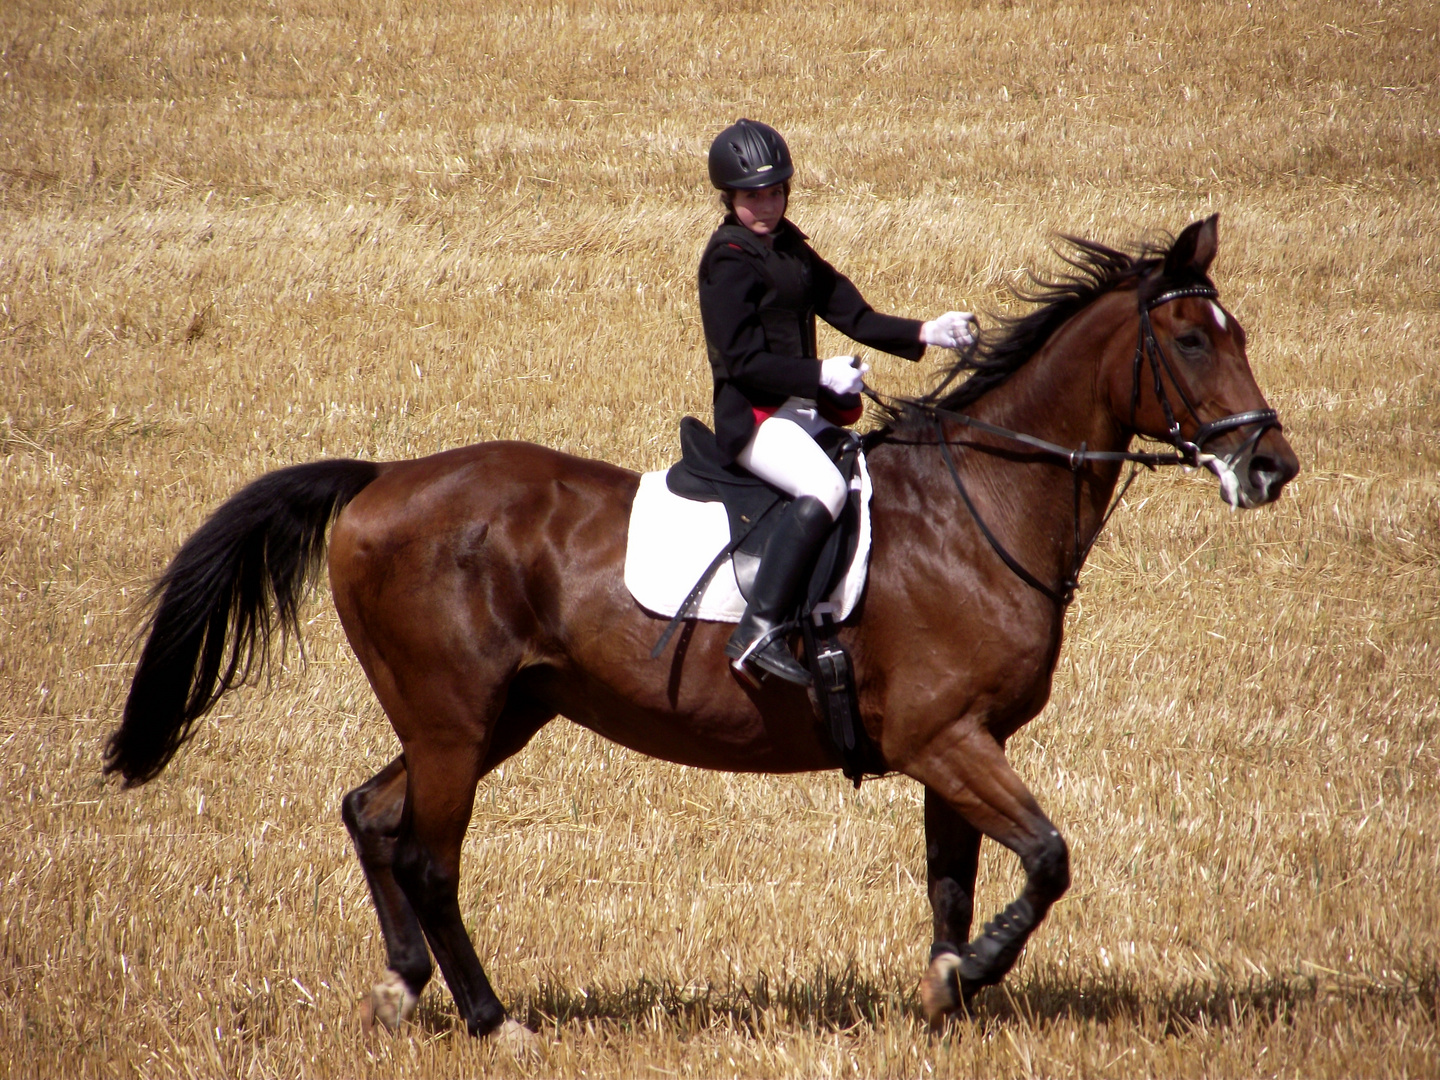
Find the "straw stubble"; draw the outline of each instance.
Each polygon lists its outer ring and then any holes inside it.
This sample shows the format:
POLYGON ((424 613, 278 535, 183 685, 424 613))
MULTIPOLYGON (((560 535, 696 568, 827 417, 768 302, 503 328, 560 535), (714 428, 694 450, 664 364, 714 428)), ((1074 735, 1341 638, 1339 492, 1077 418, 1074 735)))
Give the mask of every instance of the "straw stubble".
MULTIPOLYGON (((1000 1075, 1433 1074, 1437 1057, 1437 501, 1437 39, 1426 3, 1198 4, 1157 12, 1086 0, 1068 5, 602 3, 546 6, 19 3, 0 11, 0 622, 0 881, 0 1071, 15 1075, 338 1076, 527 1071, 464 1036, 438 983, 399 1037, 362 1038, 350 1010, 384 966, 372 911, 337 813, 339 795, 389 760, 397 746, 321 595, 308 606, 306 667, 293 652, 275 684, 228 697, 160 780, 134 793, 100 781, 98 752, 123 700, 140 597, 177 546, 230 492, 265 470, 322 456, 411 457, 474 440, 518 437, 648 470, 670 463, 679 416, 708 413, 709 391, 692 274, 717 210, 702 169, 709 135, 743 113, 785 130, 800 164, 792 215, 881 309, 927 317, 954 305, 1004 311, 1023 267, 1054 270, 1053 231, 1120 241, 1222 212, 1217 282, 1249 334, 1251 361, 1305 468, 1275 507, 1231 515, 1206 476, 1145 476, 1091 558, 1046 712, 1012 740, 1011 758, 1072 843, 1075 882, 1007 981, 941 1039, 923 1030, 914 993, 929 937, 918 788, 893 778, 851 792, 836 774, 782 779, 705 773, 638 759, 559 720, 481 789, 466 852, 463 912, 502 997, 542 1035, 544 1075, 1000 1075)), ((987 846, 977 915, 993 913, 1019 886, 1013 856, 987 846)), ((918 390, 933 369, 870 357, 880 390, 918 390)))

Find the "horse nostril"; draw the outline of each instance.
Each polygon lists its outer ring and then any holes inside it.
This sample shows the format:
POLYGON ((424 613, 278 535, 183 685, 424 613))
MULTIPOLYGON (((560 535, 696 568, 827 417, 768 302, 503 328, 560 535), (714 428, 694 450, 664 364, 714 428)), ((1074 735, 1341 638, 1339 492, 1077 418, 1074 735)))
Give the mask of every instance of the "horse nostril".
POLYGON ((1255 454, 1248 464, 1248 478, 1251 488, 1260 495, 1263 501, 1271 501, 1278 495, 1281 488, 1291 477, 1282 463, 1269 455, 1255 454))

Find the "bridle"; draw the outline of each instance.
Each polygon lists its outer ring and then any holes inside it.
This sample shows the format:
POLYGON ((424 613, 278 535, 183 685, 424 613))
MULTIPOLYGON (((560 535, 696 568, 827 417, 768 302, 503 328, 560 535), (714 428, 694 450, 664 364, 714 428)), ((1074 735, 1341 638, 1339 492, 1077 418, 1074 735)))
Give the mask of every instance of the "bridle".
MULTIPOLYGON (((1234 484, 1234 467, 1270 428, 1281 429, 1276 411, 1268 408, 1231 414, 1210 422, 1203 422, 1155 335, 1149 312, 1163 304, 1190 296, 1215 300, 1219 292, 1207 283, 1169 290, 1139 303, 1139 333, 1133 364, 1130 427, 1134 432, 1140 399, 1142 370, 1148 360, 1156 396, 1166 418, 1167 434, 1161 439, 1174 449, 1171 453, 1089 450, 1083 442, 1079 448, 1068 448, 1031 435, 1007 429, 931 404, 917 404, 935 425, 939 448, 955 486, 975 523, 996 554, 1019 578, 1063 608, 1070 604, 1078 587, 1078 575, 1098 537, 1128 491, 1141 466, 1151 469, 1164 465, 1213 468, 1224 483, 1234 484), (1057 589, 1040 580, 1013 556, 988 527, 963 483, 944 428, 946 420, 1037 450, 1069 467, 1074 478, 1074 556, 1057 589), (1081 537, 1082 469, 1093 462, 1127 462, 1133 465, 1127 479, 1113 498, 1088 542, 1081 537), (1222 457, 1205 452, 1205 445, 1218 436, 1254 424, 1255 430, 1235 451, 1222 457), (1198 427, 1190 440, 1183 437, 1180 423, 1166 391, 1162 371, 1168 376, 1186 411, 1198 427)), ((882 404, 886 403, 866 387, 865 393, 882 404)))
POLYGON ((1210 284, 1198 284, 1164 292, 1140 305, 1140 332, 1134 359, 1130 427, 1135 429, 1139 402, 1142 364, 1148 358, 1153 377, 1154 392, 1163 410, 1168 426, 1166 441, 1175 448, 1181 460, 1173 463, 1197 467, 1207 464, 1204 445, 1217 436, 1242 427, 1255 425, 1256 429, 1237 450, 1221 459, 1230 468, 1246 454, 1269 429, 1281 427, 1274 409, 1253 410, 1229 415, 1205 424, 1155 337, 1150 315, 1153 309, 1174 300, 1190 297, 1218 300, 1218 291, 1210 284), (1191 440, 1184 439, 1161 376, 1163 369, 1198 428, 1191 440))

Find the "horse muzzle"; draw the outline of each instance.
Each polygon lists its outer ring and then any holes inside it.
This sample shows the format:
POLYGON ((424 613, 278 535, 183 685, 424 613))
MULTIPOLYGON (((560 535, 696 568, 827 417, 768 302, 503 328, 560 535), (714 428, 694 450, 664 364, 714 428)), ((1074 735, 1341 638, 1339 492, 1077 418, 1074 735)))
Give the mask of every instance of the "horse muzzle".
POLYGON ((1216 475, 1220 482, 1222 501, 1235 508, 1252 509, 1278 500, 1285 485, 1299 473, 1299 462, 1291 447, 1276 427, 1266 431, 1258 441, 1247 441, 1234 456, 1219 454, 1199 454, 1198 463, 1216 475))

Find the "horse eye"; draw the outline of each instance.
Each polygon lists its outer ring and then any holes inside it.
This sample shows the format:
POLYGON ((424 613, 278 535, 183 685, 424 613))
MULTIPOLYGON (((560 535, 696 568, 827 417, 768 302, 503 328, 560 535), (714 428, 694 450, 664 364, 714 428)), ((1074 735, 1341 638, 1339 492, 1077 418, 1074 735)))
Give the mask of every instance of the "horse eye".
POLYGON ((1190 351, 1198 351, 1204 348, 1206 341, 1205 337, 1197 331, 1190 331, 1181 335, 1175 339, 1178 345, 1183 349, 1190 351))

